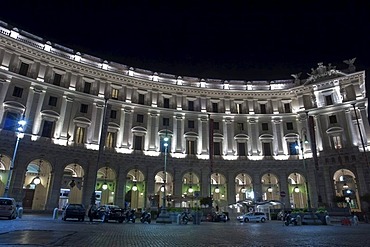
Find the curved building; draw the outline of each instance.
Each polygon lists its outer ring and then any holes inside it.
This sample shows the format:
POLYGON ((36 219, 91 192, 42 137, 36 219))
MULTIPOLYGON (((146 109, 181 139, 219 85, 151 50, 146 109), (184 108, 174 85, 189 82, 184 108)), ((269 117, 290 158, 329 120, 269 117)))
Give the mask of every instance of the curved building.
POLYGON ((153 72, 103 60, 47 41, 39 37, 0 22, 0 193, 14 197, 25 209, 40 210, 51 210, 68 202, 89 205, 92 194, 96 190, 97 202, 103 204, 128 205, 133 208, 157 207, 165 203, 172 207, 198 206, 201 198, 212 196, 214 205, 222 209, 235 202, 248 199, 258 201, 278 200, 284 202, 286 208, 350 207, 354 211, 367 210, 364 198, 369 194, 370 170, 367 156, 370 132, 367 116, 367 100, 365 92, 365 71, 355 72, 354 59, 346 61, 342 69, 320 63, 302 80, 298 74, 287 80, 256 81, 204 79, 153 72), (27 122, 24 127, 17 122, 21 119, 27 122))

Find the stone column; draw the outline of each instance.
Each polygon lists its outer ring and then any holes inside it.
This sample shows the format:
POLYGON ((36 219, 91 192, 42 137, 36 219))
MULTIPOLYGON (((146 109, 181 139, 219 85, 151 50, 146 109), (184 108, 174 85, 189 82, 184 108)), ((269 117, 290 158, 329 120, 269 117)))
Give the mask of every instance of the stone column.
POLYGON ((273 142, 274 148, 273 146, 273 151, 275 155, 284 155, 284 146, 283 142, 284 138, 283 133, 282 123, 281 119, 274 119, 273 121, 272 119, 273 132, 273 136, 277 138, 274 138, 273 142))
POLYGON ((319 150, 323 150, 323 146, 322 133, 322 127, 320 119, 320 115, 315 115, 314 117, 313 115, 316 124, 315 125, 315 135, 317 147, 319 150))
POLYGON ((175 148, 174 152, 177 153, 183 153, 183 149, 185 146, 185 139, 183 138, 184 130, 184 117, 181 115, 177 115, 173 117, 175 118, 173 133, 174 133, 174 135, 173 142, 171 143, 175 142, 175 148))
POLYGON ((124 111, 124 129, 122 143, 122 148, 129 149, 130 149, 132 144, 131 141, 132 137, 131 139, 132 118, 132 113, 133 115, 131 108, 125 108, 124 111))
POLYGON ((159 128, 159 114, 155 112, 150 112, 149 115, 147 127, 148 132, 146 136, 147 140, 144 142, 148 145, 146 149, 146 150, 151 151, 158 151, 159 147, 159 138, 158 134, 159 128))
POLYGON ((224 121, 225 125, 224 126, 224 138, 225 142, 224 145, 226 153, 226 155, 233 156, 235 152, 234 141, 233 139, 234 135, 233 120, 228 118, 227 117, 224 121))
POLYGON ((235 182, 235 178, 233 173, 229 172, 227 175, 227 182, 226 180, 227 186, 227 201, 230 202, 235 202, 236 200, 235 182))
POLYGON ((363 104, 359 105, 358 104, 358 108, 360 112, 360 116, 362 116, 358 119, 362 120, 359 122, 362 122, 362 126, 363 128, 361 129, 362 133, 362 135, 365 147, 366 147, 369 142, 370 135, 370 131, 369 122, 367 117, 366 106, 363 104))
POLYGON ((356 134, 356 130, 353 122, 351 113, 351 109, 347 108, 348 109, 344 109, 345 114, 346 126, 347 133, 348 139, 346 143, 342 143, 345 145, 343 146, 352 147, 353 145, 353 143, 358 143, 358 139, 356 134))
POLYGON ((42 122, 42 117, 40 113, 41 111, 45 95, 45 92, 42 90, 34 88, 31 87, 31 89, 28 96, 26 113, 27 119, 28 122, 33 123, 32 128, 32 134, 35 135, 39 135, 40 130, 42 122))
POLYGON ((259 146, 261 145, 258 145, 259 141, 259 135, 258 120, 256 119, 249 119, 248 130, 248 132, 251 138, 250 137, 250 142, 249 149, 250 147, 249 154, 249 155, 253 156, 257 156, 261 154, 261 150, 259 150, 259 146))
POLYGON ((209 154, 208 153, 208 149, 209 141, 208 143, 209 135, 209 122, 207 117, 202 117, 198 119, 199 132, 198 151, 197 153, 203 155, 209 154))
MULTIPOLYGON (((6 95, 9 89, 9 84, 10 86, 9 80, 5 80, 0 79, 0 102, 4 102, 6 95)), ((4 104, 0 104, 0 124, 3 120, 4 114, 4 104)))
POLYGON ((90 128, 88 128, 87 137, 87 142, 92 144, 96 144, 99 145, 100 135, 102 126, 102 122, 104 111, 104 105, 97 103, 95 103, 92 112, 92 119, 90 128))
POLYGON ((117 175, 117 181, 115 197, 115 202, 118 206, 123 207, 125 206, 125 195, 126 179, 127 175, 125 172, 125 171, 124 167, 120 166, 118 166, 117 175))
POLYGON ((50 175, 51 176, 50 180, 49 191, 45 208, 47 210, 52 210, 59 207, 59 203, 61 184, 62 184, 63 176, 64 166, 57 161, 56 160, 55 169, 54 168, 50 175))

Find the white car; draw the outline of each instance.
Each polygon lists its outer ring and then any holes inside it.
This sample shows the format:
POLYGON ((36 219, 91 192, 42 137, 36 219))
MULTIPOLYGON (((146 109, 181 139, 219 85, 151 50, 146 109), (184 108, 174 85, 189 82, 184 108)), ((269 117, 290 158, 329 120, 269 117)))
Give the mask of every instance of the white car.
POLYGON ((265 213, 259 212, 251 212, 237 217, 237 221, 238 220, 241 222, 262 222, 262 223, 266 221, 267 219, 267 217, 265 213))

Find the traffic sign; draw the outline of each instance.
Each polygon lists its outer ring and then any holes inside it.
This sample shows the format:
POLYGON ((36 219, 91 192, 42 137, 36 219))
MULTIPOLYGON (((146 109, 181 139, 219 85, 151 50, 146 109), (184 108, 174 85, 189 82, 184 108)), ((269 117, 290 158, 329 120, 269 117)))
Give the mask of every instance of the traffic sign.
POLYGON ((282 191, 281 190, 280 195, 281 197, 285 197, 286 196, 286 192, 282 191))

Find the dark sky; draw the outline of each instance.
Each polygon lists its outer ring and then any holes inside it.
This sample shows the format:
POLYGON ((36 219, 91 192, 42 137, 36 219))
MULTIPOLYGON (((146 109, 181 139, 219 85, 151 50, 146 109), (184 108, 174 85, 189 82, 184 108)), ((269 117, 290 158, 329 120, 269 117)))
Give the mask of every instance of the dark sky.
POLYGON ((56 43, 63 45, 72 49, 108 60, 139 68, 178 75, 208 78, 253 80, 251 79, 291 79, 291 74, 301 72, 303 79, 318 62, 331 63, 339 69, 347 67, 342 60, 358 57, 355 63, 357 70, 369 69, 370 65, 370 10, 366 3, 361 4, 356 1, 261 1, 201 1, 130 1, 135 3, 104 1, 21 1, 14 0, 1 2, 0 19, 12 25, 56 43))

